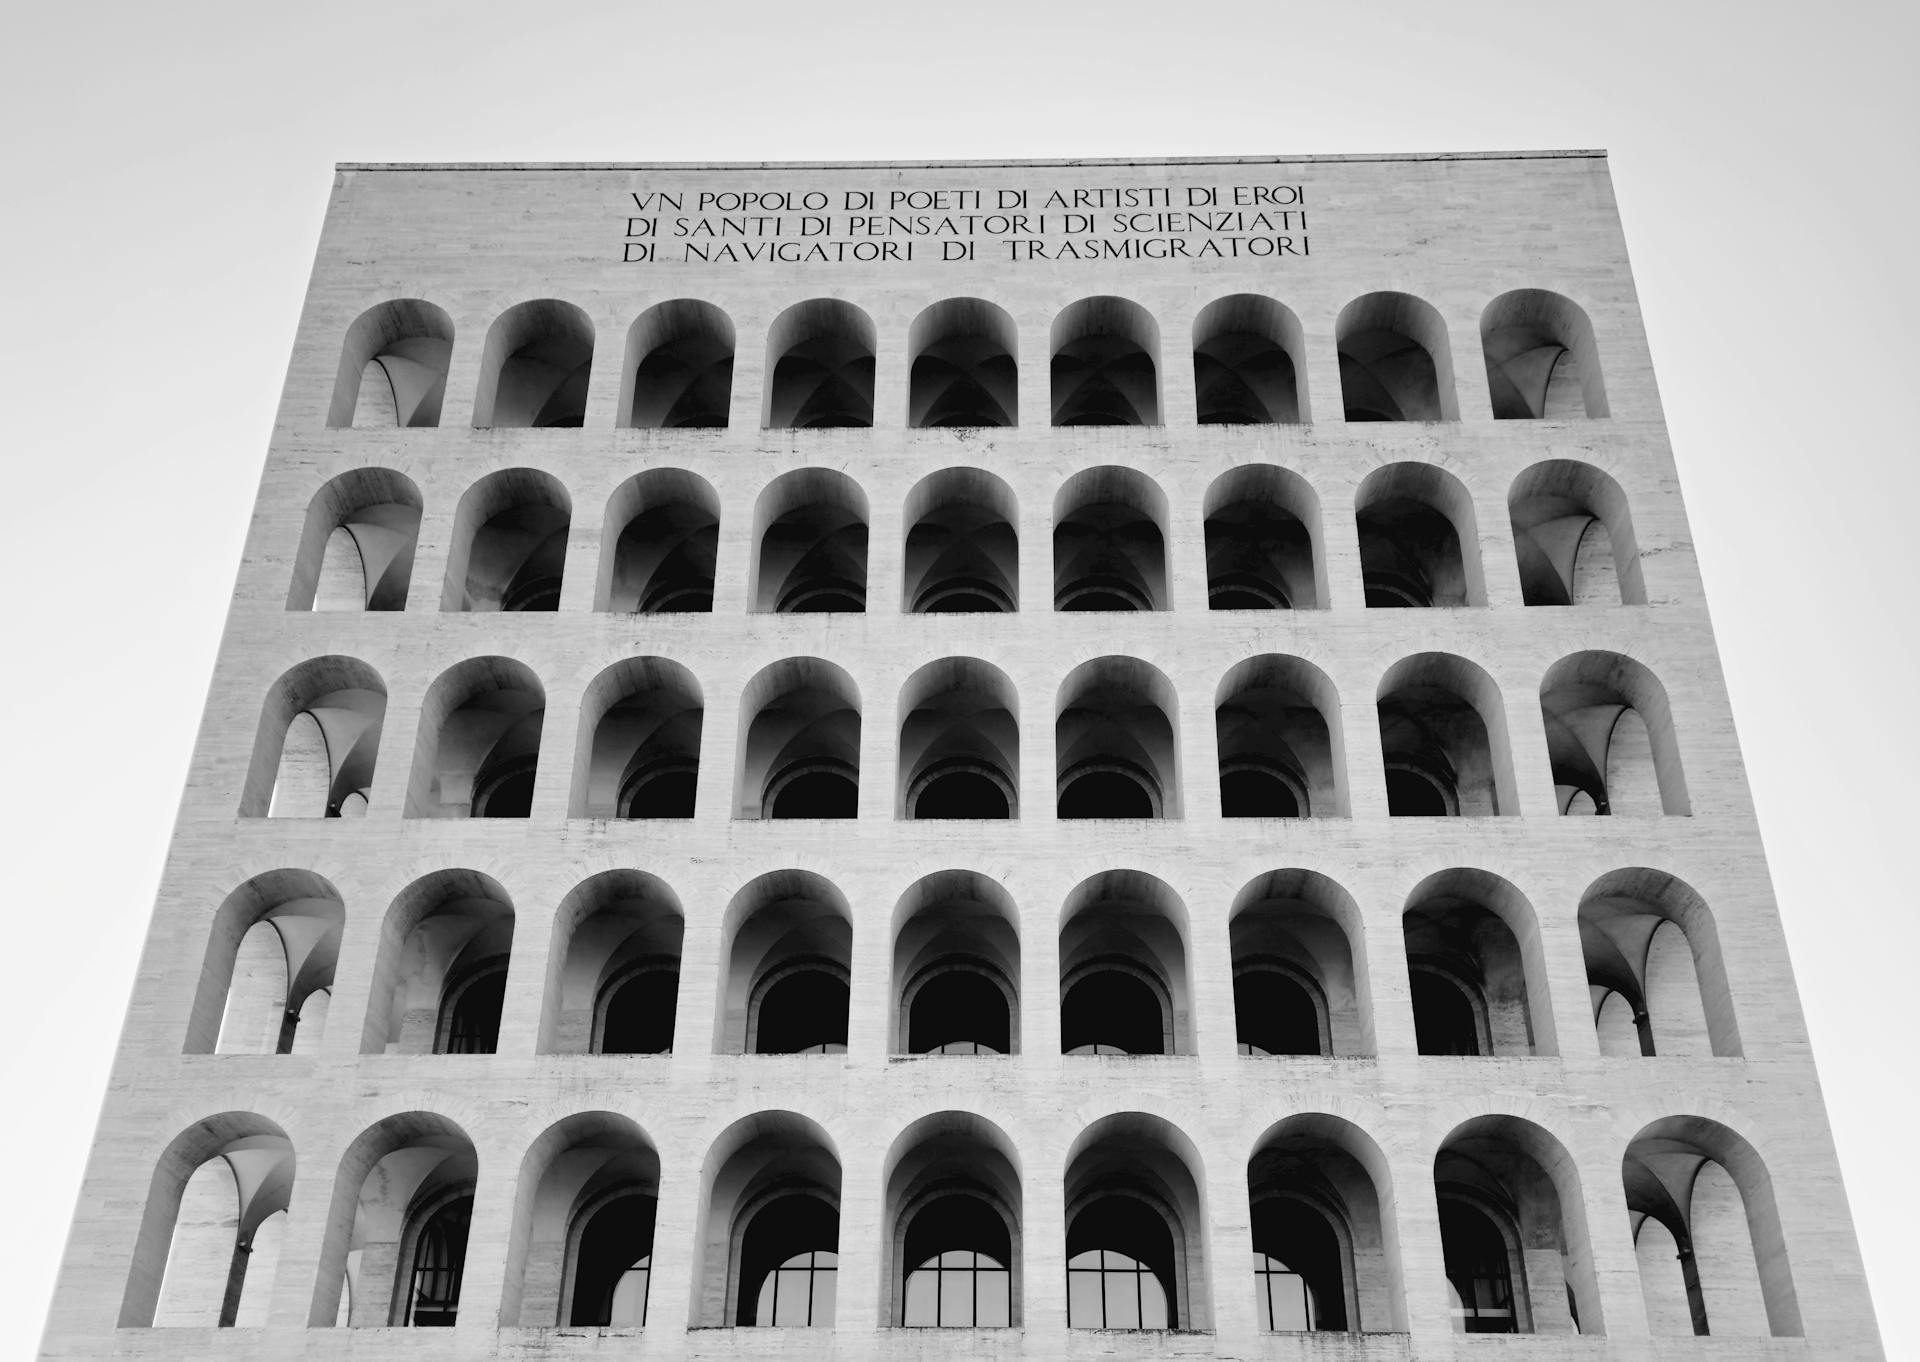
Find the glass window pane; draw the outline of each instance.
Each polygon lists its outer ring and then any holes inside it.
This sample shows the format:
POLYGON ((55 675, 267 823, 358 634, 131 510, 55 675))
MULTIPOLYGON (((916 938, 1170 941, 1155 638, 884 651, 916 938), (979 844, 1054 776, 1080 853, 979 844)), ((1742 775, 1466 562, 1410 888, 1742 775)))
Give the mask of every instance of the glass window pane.
POLYGON ((1139 1276, 1141 1299, 1141 1321, 1138 1327, 1150 1329, 1164 1329, 1169 1327, 1169 1314, 1166 1294, 1158 1278, 1150 1273, 1142 1272, 1139 1276))
MULTIPOLYGON (((1101 1305, 1101 1289, 1102 1273, 1073 1269, 1069 1274, 1068 1308, 1069 1326, 1075 1328, 1104 1328, 1104 1317, 1101 1305)), ((1089 1255, 1079 1255, 1076 1260, 1089 1255)))
POLYGON ((975 1323, 977 1327, 1002 1328, 1011 1326, 1011 1280, 1009 1272, 1002 1270, 990 1270, 979 1273, 977 1283, 977 1302, 975 1323))
POLYGON ((812 1288, 812 1317, 811 1322, 814 1327, 831 1327, 834 1322, 837 1293, 837 1272, 834 1268, 835 1256, 830 1254, 818 1254, 815 1259, 825 1267, 814 1274, 812 1288))
POLYGON ((909 1274, 906 1283, 903 1323, 909 1327, 930 1327, 938 1324, 937 1272, 926 1269, 919 1269, 909 1274))
POLYGON ((1105 1328, 1135 1329, 1142 1327, 1140 1318, 1141 1300, 1140 1273, 1107 1271, 1104 1275, 1105 1328))
POLYGON ((643 1259, 642 1264, 626 1270, 619 1279, 612 1296, 609 1324, 614 1327, 639 1327, 645 1324, 650 1272, 647 1265, 651 1259, 643 1259))
POLYGON ((810 1286, 813 1275, 807 1268, 780 1268, 775 1274, 777 1281, 776 1303, 771 1323, 777 1326, 805 1326, 809 1324, 810 1286))

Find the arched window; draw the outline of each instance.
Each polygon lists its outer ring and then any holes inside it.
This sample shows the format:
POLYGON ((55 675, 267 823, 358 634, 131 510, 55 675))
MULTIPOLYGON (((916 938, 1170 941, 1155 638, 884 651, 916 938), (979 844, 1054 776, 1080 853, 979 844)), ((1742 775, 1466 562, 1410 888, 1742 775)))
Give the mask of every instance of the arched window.
POLYGON ((309 505, 286 607, 294 611, 399 611, 406 607, 423 504, 416 484, 402 474, 383 468, 356 468, 329 480, 309 505))
POLYGON ((652 1195, 620 1193, 593 1212, 580 1232, 574 1259, 573 1292, 568 1321, 572 1326, 634 1328, 646 1325, 657 1201, 652 1195))
POLYGON ((1560 659, 1542 679, 1540 702, 1558 803, 1562 814, 1610 815, 1686 814, 1690 811, 1668 697, 1657 677, 1640 662, 1613 652, 1587 651, 1560 659))
POLYGON ((1426 877, 1410 896, 1402 918, 1420 1054, 1520 1056, 1556 1052, 1536 917, 1528 902, 1510 882, 1482 870, 1451 869, 1426 877))
POLYGON ((784 613, 857 613, 865 611, 867 591, 868 533, 866 496, 851 479, 830 469, 801 469, 778 478, 762 493, 755 507, 754 611, 784 613))
POLYGON ((1591 325, 1583 309, 1558 293, 1522 288, 1502 295, 1488 305, 1481 317, 1481 336, 1494 418, 1499 419, 1533 419, 1602 418, 1610 415, 1591 325))
POLYGON ((1344 771, 1336 766, 1334 735, 1340 708, 1332 684, 1319 669, 1300 659, 1269 655, 1241 662, 1223 678, 1217 692, 1215 713, 1222 817, 1301 817, 1334 815, 1344 811, 1344 771))
POLYGON ((909 987, 907 1050, 917 1054, 1006 1054, 1011 1052, 1011 1011, 1006 987, 982 963, 947 960, 909 987))
POLYGON ((363 1053, 493 1053, 497 1044, 515 917, 505 891, 490 877, 465 869, 431 873, 410 885, 395 899, 382 930, 362 1047, 363 1053))
POLYGON ((660 1054, 672 1051, 679 979, 677 963, 646 960, 615 977, 603 990, 596 1008, 596 1052, 606 1054, 660 1054))
POLYGON ((1520 1332, 1514 1297, 1512 1264, 1507 1237, 1483 1209, 1458 1199, 1443 1199, 1440 1203, 1440 1225, 1453 1320, 1456 1332, 1513 1334, 1520 1332))
POLYGON ((1356 515, 1366 605, 1373 608, 1448 607, 1485 604, 1484 584, 1478 556, 1474 511, 1467 491, 1455 476, 1431 464, 1401 463, 1378 468, 1363 481, 1356 498, 1356 515))
POLYGON ((985 1201, 970 1195, 942 1195, 919 1209, 906 1230, 903 1259, 909 1266, 905 1277, 902 1325, 908 1327, 997 1328, 1012 1325, 1011 1240, 1005 1220, 985 1201))
POLYGON ((1405 658, 1386 671, 1376 695, 1389 815, 1395 816, 1486 816, 1516 812, 1502 702, 1497 687, 1483 669, 1463 658, 1431 653, 1405 658))
POLYGON ((777 1198, 755 1212, 745 1228, 740 1254, 741 1289, 737 1324, 763 1327, 833 1327, 837 1293, 838 1211, 816 1196, 790 1195, 777 1198))
POLYGON ((528 469, 506 469, 483 478, 464 495, 457 510, 442 602, 443 611, 493 612, 556 611, 559 607, 570 522, 570 499, 564 488, 548 474, 528 469))
POLYGON ((240 810, 242 816, 329 818, 362 816, 368 806, 387 700, 383 679, 371 667, 355 658, 330 656, 310 659, 279 677, 266 695, 240 810))
POLYGON ((1583 894, 1577 919, 1603 1056, 1739 1056, 1742 1047, 1714 919, 1704 900, 1689 886, 1672 876, 1648 868, 1625 868, 1604 875, 1583 894))
POLYGON ((1172 690, 1164 675, 1148 664, 1133 658, 1105 657, 1082 664, 1062 682, 1056 709, 1056 799, 1059 818, 1158 818, 1179 816, 1176 740, 1171 717, 1177 710, 1172 690))
POLYGON ((1642 605, 1648 601, 1639 550, 1626 497, 1616 480, 1590 464, 1565 459, 1536 463, 1517 476, 1509 492, 1509 512, 1524 602, 1530 606, 1642 605))
POLYGON ((1145 972, 1118 961, 1108 964, 1096 963, 1081 971, 1065 987, 1061 1004, 1061 1049, 1066 1055, 1141 1055, 1169 1053, 1170 1025, 1161 991, 1145 972))
POLYGON ((908 425, 914 428, 965 428, 1014 426, 1018 421, 1017 329, 1011 317, 1000 307, 977 298, 950 298, 928 307, 915 318, 909 332, 910 382, 908 425))
POLYGON ((581 748, 576 758, 570 811, 574 816, 685 819, 694 817, 704 712, 699 682, 681 665, 656 656, 623 659, 594 678, 581 699, 581 748))
POLYGON ((1253 962, 1237 968, 1234 978, 1234 1003, 1239 1053, 1254 1056, 1331 1054, 1324 1002, 1313 983, 1294 971, 1278 964, 1253 962))
POLYGON ((1137 304, 1117 297, 1101 296, 1076 301, 1060 313, 1051 326, 1052 425, 1057 426, 1111 425, 1133 426, 1161 424, 1158 369, 1159 329, 1150 314, 1137 304))
POLYGON ((1204 533, 1210 609, 1219 610, 1309 609, 1325 606, 1325 569, 1319 552, 1320 518, 1318 499, 1304 479, 1289 470, 1249 463, 1224 474, 1209 487, 1204 504, 1204 533))
POLYGON ((875 332, 871 319, 861 309, 838 299, 813 299, 795 305, 776 317, 769 330, 766 392, 762 423, 769 428, 808 429, 873 426, 875 332))
POLYGON ((1200 310, 1193 325, 1193 359, 1197 417, 1199 424, 1249 424, 1296 423, 1302 420, 1304 405, 1297 376, 1299 356, 1305 352, 1300 323, 1289 309, 1271 298, 1242 294, 1218 299, 1200 310))
POLYGON ((1054 558, 1056 611, 1152 611, 1170 608, 1165 547, 1166 499, 1154 482, 1129 469, 1106 467, 1085 470, 1067 481, 1055 498, 1054 558))
POLYGON ((946 658, 921 668, 910 677, 901 691, 898 812, 910 819, 1005 819, 1017 816, 1017 780, 1019 764, 1017 701, 1011 682, 999 669, 970 658, 946 658))
POLYGON ((1164 1219, 1144 1202, 1131 1196, 1107 1196, 1085 1207, 1074 1218, 1068 1232, 1068 1327, 1084 1329, 1155 1330, 1178 1327, 1178 1318, 1171 1299, 1174 1251, 1172 1236, 1164 1219))
POLYGON ((439 424, 454 333, 453 321, 441 307, 418 299, 398 299, 381 303, 361 314, 347 330, 327 422, 328 427, 431 427, 439 424))
POLYGON ((307 871, 282 869, 255 876, 226 897, 214 915, 185 1044, 184 1053, 309 1053, 318 1045, 339 949, 345 911, 338 891, 326 880, 307 871))
POLYGON ((1059 943, 1061 1048, 1068 1054, 1191 1054, 1185 907, 1165 882, 1139 871, 1111 870, 1084 881, 1073 890, 1063 907, 1059 943))
POLYGON ((529 817, 544 717, 544 689, 525 663, 503 657, 478 657, 449 667, 429 688, 424 702, 405 814, 409 817, 529 817))
POLYGON ((654 305, 635 320, 628 334, 619 425, 658 429, 722 428, 729 424, 734 358, 734 326, 725 313, 711 304, 690 299, 676 299, 654 305))
POLYGON ((909 613, 1011 613, 1019 608, 1017 510, 1012 491, 1001 479, 975 468, 949 468, 930 475, 917 484, 907 498, 905 520, 909 527, 905 547, 903 609, 909 613))
POLYGON ((736 816, 743 818, 850 818, 857 817, 861 720, 859 695, 850 677, 840 668, 819 658, 791 658, 763 669, 748 684, 742 696, 743 733, 736 816))
POLYGON ((409 1232, 414 1243, 402 1315, 396 1322, 407 1327, 452 1327, 457 1321, 473 1204, 471 1193, 446 1200, 422 1218, 409 1232))
POLYGON ((614 545, 611 553, 602 552, 595 610, 637 614, 702 613, 712 611, 720 511, 717 494, 702 477, 676 469, 651 469, 627 481, 609 500, 602 543, 614 545))
POLYGON ((1345 419, 1350 422, 1458 420, 1458 411, 1445 323, 1433 306, 1404 293, 1380 292, 1358 298, 1341 310, 1336 327, 1345 419))
POLYGON ((752 1035, 751 1052, 766 1054, 844 1053, 847 1049, 849 986, 844 970, 829 960, 802 960, 786 966, 763 980, 752 1006, 750 1025, 752 1035))
POLYGON ((538 1053, 662 1054, 673 1050, 684 917, 678 898, 661 879, 637 870, 616 869, 591 876, 566 895, 555 910, 538 1040, 538 1053))
POLYGON ((442 1000, 436 1036, 435 1052, 445 1054, 493 1054, 497 1049, 507 974, 507 962, 503 957, 482 961, 470 967, 450 984, 442 1000))
POLYGON ((798 1054, 843 1053, 848 1043, 849 970, 852 941, 851 909, 833 884, 807 871, 785 870, 762 875, 736 893, 723 918, 723 958, 728 961, 714 1046, 719 1053, 798 1054))
MULTIPOLYGON (((1262 1328, 1271 1332, 1345 1331, 1346 1327, 1345 1283, 1350 1276, 1347 1253, 1329 1218, 1316 1206, 1296 1195, 1268 1196, 1253 1203, 1253 1261, 1256 1290, 1256 1317, 1262 1328)), ((1334 1151, 1339 1163, 1352 1162, 1334 1151)))
POLYGON ((587 314, 577 306, 553 298, 524 302, 503 312, 490 329, 482 356, 473 420, 475 428, 576 427, 583 426, 594 345, 594 327, 587 314))

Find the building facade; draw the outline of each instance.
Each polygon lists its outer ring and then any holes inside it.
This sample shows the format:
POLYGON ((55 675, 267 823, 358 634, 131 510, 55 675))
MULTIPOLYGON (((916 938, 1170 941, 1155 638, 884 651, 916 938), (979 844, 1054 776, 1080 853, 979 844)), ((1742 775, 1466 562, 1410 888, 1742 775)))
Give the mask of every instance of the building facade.
POLYGON ((1738 749, 1603 154, 936 164, 344 166, 339 169, 184 799, 44 1341, 46 1358, 1055 1357, 1873 1359, 1882 1355, 1738 749))

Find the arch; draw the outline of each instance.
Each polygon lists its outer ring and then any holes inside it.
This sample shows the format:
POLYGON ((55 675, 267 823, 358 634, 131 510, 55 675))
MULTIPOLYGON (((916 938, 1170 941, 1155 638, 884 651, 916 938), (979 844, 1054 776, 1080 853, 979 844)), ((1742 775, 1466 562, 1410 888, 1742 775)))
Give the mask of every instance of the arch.
POLYGON ((654 1221, 661 1176, 659 1154, 643 1129, 628 1117, 603 1110, 568 1115, 537 1136, 522 1159, 506 1253, 501 1322, 505 1326, 632 1327, 644 1325, 650 1284, 654 1221))
POLYGON ((1137 303, 1113 296, 1093 296, 1071 303, 1053 320, 1050 330, 1052 426, 1108 425, 1152 426, 1160 424, 1159 329, 1151 314, 1137 303))
POLYGON ((738 763, 736 769, 736 817, 747 819, 801 817, 851 818, 857 816, 861 720, 859 692, 846 671, 820 658, 796 657, 773 663, 756 674, 743 689, 738 763))
POLYGON ((921 877, 899 899, 892 917, 892 996, 895 1002, 892 1048, 894 1054, 1007 1054, 1019 1052, 1021 956, 1018 907, 1001 884, 978 872, 952 869, 921 877))
POLYGON ((1606 1334, 1576 1164, 1558 1140, 1533 1122, 1509 1115, 1483 1115, 1459 1124, 1443 1141, 1433 1163, 1446 1276, 1457 1333, 1606 1334))
POLYGON ((1584 310, 1563 295, 1537 289, 1517 289, 1495 297, 1481 314, 1480 329, 1493 413, 1495 419, 1529 419, 1606 418, 1610 413, 1590 322, 1584 310))
POLYGON ((465 1256, 464 1209, 469 1216, 479 1168, 472 1141, 456 1123, 436 1113, 409 1111, 389 1116, 368 1127, 345 1150, 334 1180, 308 1319, 308 1326, 409 1327, 452 1324, 458 1313, 465 1256))
POLYGON ((1215 712, 1222 813, 1227 817, 1341 817, 1349 813, 1339 699, 1329 678, 1320 669, 1300 658, 1268 654, 1244 660, 1228 671, 1216 691, 1215 712))
POLYGON ((702 690, 691 672, 678 663, 661 657, 632 657, 616 662, 593 679, 583 693, 569 812, 572 817, 685 819, 694 817, 704 712, 702 690))
POLYGON ((512 901, 497 881, 477 871, 452 868, 417 878, 396 897, 383 922, 360 1053, 492 1053, 500 1019, 499 991, 510 955, 515 917, 512 901), (465 993, 484 982, 485 992, 466 999, 466 1009, 459 1009, 465 993))
POLYGON ((972 1112, 945 1111, 918 1118, 893 1141, 885 1161, 882 1319, 891 1326, 961 1328, 1019 1327, 1022 1322, 1022 1188, 1018 1151, 1002 1129, 972 1112))
POLYGON ((898 709, 901 715, 895 816, 913 819, 1013 818, 1019 815, 1019 738, 1018 699, 1012 683, 1000 669, 977 659, 956 657, 929 663, 912 674, 902 688, 898 709))
POLYGON ((1177 701, 1165 674, 1141 659, 1113 656, 1082 663, 1062 682, 1056 704, 1056 795, 1059 818, 1180 817, 1180 775, 1176 727, 1177 701))
POLYGON ((1356 496, 1356 518, 1366 605, 1377 608, 1485 606, 1484 574, 1478 551, 1478 532, 1470 493, 1455 475, 1430 463, 1402 462, 1376 468, 1363 480, 1356 496))
POLYGON ((1211 1326, 1206 1258, 1205 1177, 1198 1151, 1183 1133, 1158 1116, 1122 1111, 1099 1119, 1082 1132, 1069 1150, 1064 1181, 1069 1328, 1167 1328, 1203 1331, 1211 1326), (1141 1277, 1150 1276, 1164 1302, 1164 1316, 1151 1316, 1153 1292, 1141 1277), (1135 1290, 1132 1302, 1113 1290, 1130 1286, 1135 1290))
POLYGON ((705 479, 679 468, 656 468, 626 480, 609 500, 601 542, 614 547, 601 555, 594 606, 597 611, 646 614, 711 612, 712 607, 720 516, 718 495, 705 479))
POLYGON ((1503 703, 1493 680, 1477 664, 1447 653, 1422 653, 1398 661, 1384 674, 1376 696, 1390 815, 1489 816, 1518 813, 1503 703))
POLYGON ((1201 309, 1193 323, 1193 363, 1198 423, 1203 424, 1295 424, 1307 419, 1300 375, 1304 372, 1304 341, 1299 321, 1290 309, 1272 298, 1247 293, 1218 298, 1201 309))
POLYGON ((1133 470, 1113 465, 1083 470, 1064 482, 1054 501, 1054 609, 1059 610, 1153 611, 1171 609, 1166 546, 1168 515, 1166 496, 1153 480, 1133 470))
POLYGON ((848 1043, 847 984, 851 968, 852 911, 843 894, 824 877, 802 870, 780 870, 761 875, 734 894, 722 919, 721 957, 725 963, 714 1041, 716 1054, 843 1053, 848 1043))
POLYGON ((960 428, 1007 427, 1018 425, 1017 327, 1006 310, 979 298, 957 297, 935 302, 917 315, 909 328, 908 357, 910 366, 908 426, 912 428, 956 427, 960 428))
POLYGON ((1256 1142, 1247 1166, 1257 1323, 1270 1332, 1395 1332, 1407 1328, 1391 1178, 1386 1158, 1374 1140, 1352 1122, 1330 1114, 1307 1112, 1289 1116, 1269 1126, 1256 1142))
POLYGON ((1359 905, 1341 885, 1316 871, 1289 868, 1272 870, 1250 881, 1237 894, 1229 912, 1229 935, 1235 979, 1236 1036, 1242 1053, 1304 1053, 1360 1057, 1376 1053, 1372 1002, 1359 905), (1305 1022, 1313 1023, 1312 1049, 1283 1050, 1260 1040, 1276 1031, 1306 1040, 1305 1022), (1291 987, 1270 998, 1261 985, 1270 983, 1291 987), (1306 1015, 1297 1011, 1300 996, 1312 1009, 1306 1015), (1251 974, 1255 987, 1243 988, 1239 981, 1251 974))
POLYGON ((463 496, 456 510, 441 607, 444 612, 553 611, 559 609, 571 515, 571 499, 563 486, 549 474, 530 468, 509 468, 492 473, 476 482, 463 496))
POLYGON ((656 876, 633 869, 611 869, 590 877, 567 894, 556 910, 539 1038, 540 1053, 654 1054, 673 1049, 685 911, 674 891, 656 876))
POLYGON ((1548 995, 1546 962, 1535 909, 1512 883, 1489 871, 1455 867, 1426 876, 1407 898, 1402 918, 1409 970, 1417 977, 1412 997, 1420 1053, 1424 1055, 1554 1055, 1559 1049, 1548 995), (1471 1012, 1450 1011, 1463 1003, 1471 1012))
POLYGON ((1069 1054, 1191 1054, 1195 1052, 1192 991, 1188 972, 1187 909, 1168 884, 1153 875, 1133 870, 1108 870, 1083 881, 1071 891, 1062 907, 1058 955, 1061 998, 1061 1050, 1069 1054))
POLYGON ((769 329, 762 421, 767 428, 810 429, 844 427, 871 427, 874 423, 874 373, 876 338, 872 320, 864 311, 841 299, 817 298, 795 304, 777 316, 769 329))
POLYGON ((327 482, 309 504, 286 603, 289 611, 396 611, 405 609, 422 511, 422 496, 413 480, 391 469, 369 467, 348 470, 327 482))
POLYGON ((1616 1044, 1602 1053, 1739 1056, 1744 1052, 1713 915, 1702 897, 1685 882, 1655 869, 1629 866, 1599 877, 1581 896, 1578 920, 1590 989, 1604 1040, 1608 997, 1619 998, 1613 1012, 1624 1011, 1632 1029, 1632 1049, 1626 1048, 1626 1034, 1615 1031, 1616 1044))
POLYGON ((1672 713, 1664 687, 1643 663, 1617 653, 1593 650, 1569 655, 1552 665, 1542 679, 1540 700, 1553 779, 1562 815, 1575 812, 1570 803, 1577 794, 1586 794, 1596 814, 1690 814, 1672 713))
POLYGON ((940 470, 918 481, 907 497, 904 516, 908 529, 905 543, 902 609, 909 613, 1011 613, 1019 609, 1018 509, 1013 491, 1001 478, 977 468, 959 467, 940 470))
POLYGON ((529 817, 544 716, 544 690, 530 668, 514 659, 494 655, 468 659, 447 669, 429 686, 424 701, 405 813, 408 818, 529 817))
POLYGON ((143 1207, 118 1316, 118 1327, 230 1326, 240 1322, 239 1311, 256 1312, 273 1291, 272 1263, 254 1260, 252 1251, 264 1223, 287 1210, 295 1169, 294 1148, 282 1128, 252 1112, 229 1111, 201 1119, 174 1136, 157 1159, 143 1207))
POLYGON ((475 428, 581 427, 584 420, 595 338, 593 323, 584 309, 553 298, 518 303, 501 314, 489 329, 482 356, 473 419, 475 428))
POLYGON ((1210 609, 1219 610, 1325 608, 1328 598, 1319 501, 1309 484, 1295 472, 1269 465, 1247 464, 1221 475, 1209 487, 1204 500, 1204 532, 1210 609))
POLYGON ((1350 422, 1458 420, 1459 413, 1446 324, 1431 304, 1408 294, 1388 291, 1367 294, 1345 305, 1335 321, 1345 420, 1350 422))
POLYGON ((1641 1258, 1642 1291, 1654 1298, 1685 1295, 1689 1318, 1648 1309, 1655 1332, 1679 1332, 1719 1336, 1800 1337, 1804 1330, 1771 1178, 1763 1160, 1746 1139, 1720 1123, 1700 1116, 1674 1115, 1649 1123, 1629 1142, 1621 1168, 1627 1204, 1637 1232, 1647 1219, 1659 1222, 1678 1246, 1677 1256, 1659 1265, 1670 1277, 1651 1275, 1646 1257, 1641 1258))
POLYGON ((1524 601, 1528 606, 1646 604, 1647 598, 1638 548, 1626 495, 1613 477, 1587 463, 1557 458, 1532 465, 1518 474, 1509 491, 1509 511, 1524 601))
POLYGON ((383 678, 371 667, 356 658, 333 655, 306 660, 282 674, 267 691, 239 810, 242 817, 342 817, 363 812, 371 790, 387 699, 383 678), (357 794, 362 802, 348 803, 357 794))
POLYGON ((454 333, 453 321, 444 309, 420 299, 395 299, 380 303, 360 314, 347 330, 327 420, 328 427, 431 427, 439 424, 454 333))
POLYGON ((864 492, 850 477, 827 468, 802 468, 785 473, 769 484, 756 502, 750 580, 754 583, 753 610, 778 613, 861 612, 867 607, 868 505, 864 492))
POLYGON ((340 892, 325 878, 304 869, 279 869, 254 876, 229 893, 214 914, 182 1053, 286 1053, 311 1047, 319 1036, 306 1009, 309 1001, 331 989, 345 913, 340 892))
POLYGON ((723 309, 696 299, 674 299, 655 304, 637 317, 628 331, 617 420, 618 426, 658 429, 724 428, 729 424, 735 351, 735 327, 723 309))
POLYGON ((762 1111, 736 1121, 721 1134, 709 1151, 701 1173, 702 1211, 697 1242, 693 1323, 696 1327, 755 1325, 763 1296, 770 1294, 767 1322, 830 1328, 833 1322, 833 1274, 838 1244, 841 1164, 832 1141, 814 1121, 791 1111, 762 1111), (766 1290, 782 1267, 796 1275, 788 1280, 787 1311, 778 1313, 778 1294, 766 1290))

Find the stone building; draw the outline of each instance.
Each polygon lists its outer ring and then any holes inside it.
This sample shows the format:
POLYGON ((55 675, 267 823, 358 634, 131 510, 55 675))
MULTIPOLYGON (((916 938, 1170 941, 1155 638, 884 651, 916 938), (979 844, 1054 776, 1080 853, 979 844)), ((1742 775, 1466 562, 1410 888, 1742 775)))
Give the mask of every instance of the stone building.
POLYGON ((936 164, 344 166, 339 169, 184 799, 45 1338, 47 1358, 1294 1358, 1871 1359, 1882 1355, 1757 831, 1603 155, 1549 154, 936 164))

